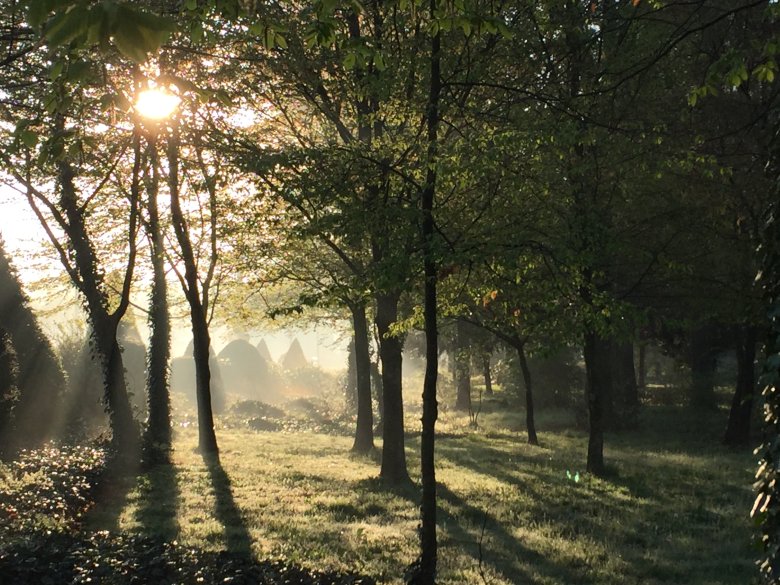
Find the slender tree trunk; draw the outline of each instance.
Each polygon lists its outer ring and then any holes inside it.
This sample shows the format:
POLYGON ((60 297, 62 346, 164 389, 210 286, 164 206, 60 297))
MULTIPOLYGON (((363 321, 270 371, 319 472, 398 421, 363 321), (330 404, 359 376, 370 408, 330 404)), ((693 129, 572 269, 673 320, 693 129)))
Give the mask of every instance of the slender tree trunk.
POLYGON ((456 397, 455 410, 471 412, 470 354, 465 324, 459 318, 456 322, 456 335, 455 354, 454 359, 455 363, 454 368, 456 389, 457 391, 456 397))
POLYGON ((153 140, 151 144, 152 155, 151 159, 152 169, 151 183, 148 190, 148 210, 149 216, 148 233, 151 244, 151 255, 153 270, 153 280, 149 315, 150 337, 147 359, 147 385, 148 423, 146 431, 146 455, 153 461, 168 461, 171 444, 171 430, 169 384, 170 338, 170 322, 168 304, 168 295, 165 268, 165 252, 158 207, 158 191, 159 183, 156 144, 153 140))
MULTIPOLYGON (((438 415, 438 406, 436 394, 438 366, 437 291, 437 266, 434 249, 434 203, 436 190, 439 111, 439 102, 441 90, 440 55, 441 34, 437 32, 431 40, 430 87, 427 111, 427 171, 426 182, 421 194, 422 228, 421 232, 424 270, 424 325, 426 337, 426 365, 424 378, 421 450, 422 500, 421 504, 420 555, 409 583, 416 585, 435 585, 437 570, 437 533, 436 529, 437 507, 435 464, 435 425, 438 415)), ((430 16, 434 19, 437 9, 437 0, 430 0, 430 16)), ((470 383, 468 395, 470 409, 470 383)))
POLYGON ((196 396, 198 408, 199 440, 198 449, 203 456, 218 457, 218 448, 214 428, 211 395, 211 374, 209 361, 210 339, 206 306, 200 295, 196 260, 185 219, 181 208, 179 189, 178 127, 174 124, 172 137, 168 144, 169 179, 169 188, 171 200, 171 213, 174 230, 179 245, 184 266, 184 277, 182 286, 190 308, 191 322, 193 334, 193 354, 196 372, 196 396))
POLYGON ((724 444, 736 446, 747 446, 750 442, 750 425, 752 413, 753 397, 756 385, 755 376, 755 365, 757 336, 756 328, 748 325, 742 329, 737 346, 737 362, 738 366, 737 381, 724 439, 724 444))
POLYGON ((587 471, 598 476, 604 475, 605 467, 603 454, 604 432, 603 409, 603 395, 609 373, 605 371, 603 359, 599 359, 598 339, 595 333, 589 331, 585 333, 584 354, 586 369, 586 398, 589 417, 589 435, 587 459, 587 471))
POLYGON ((638 360, 637 381, 638 391, 642 391, 646 390, 646 359, 647 347, 646 343, 643 342, 639 344, 638 351, 638 360))
POLYGON ((485 394, 488 396, 492 396, 493 392, 491 372, 491 357, 490 353, 485 352, 482 357, 483 373, 484 382, 485 386, 485 394))
POLYGON ((377 307, 375 319, 379 336, 379 352, 382 365, 382 381, 384 412, 382 421, 383 425, 383 445, 380 477, 391 484, 403 484, 411 481, 408 474, 405 454, 402 388, 402 343, 398 337, 390 334, 391 325, 397 321, 399 295, 395 293, 385 294, 381 293, 376 296, 377 307))
POLYGON ((352 451, 357 453, 366 454, 374 450, 373 431, 373 412, 371 391, 370 362, 368 330, 368 325, 366 317, 365 304, 351 306, 353 320, 355 363, 357 386, 357 419, 355 435, 352 451))
POLYGON ((528 439, 528 443, 532 445, 539 445, 535 427, 535 420, 533 394, 532 379, 524 349, 524 343, 519 343, 516 347, 523 377, 525 387, 526 403, 526 420, 528 439))

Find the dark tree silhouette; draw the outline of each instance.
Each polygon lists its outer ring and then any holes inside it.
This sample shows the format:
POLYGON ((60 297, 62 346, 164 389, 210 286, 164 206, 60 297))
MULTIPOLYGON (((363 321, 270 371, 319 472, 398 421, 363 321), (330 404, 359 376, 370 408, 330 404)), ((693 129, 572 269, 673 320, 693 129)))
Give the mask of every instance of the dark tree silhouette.
POLYGON ((8 259, 3 247, 0 244, 0 326, 6 332, 17 362, 16 386, 19 392, 18 401, 14 410, 14 438, 7 437, 17 447, 33 446, 51 437, 55 431, 62 393, 65 388, 65 377, 49 341, 40 328, 36 318, 29 306, 28 298, 23 291, 15 271, 8 259))

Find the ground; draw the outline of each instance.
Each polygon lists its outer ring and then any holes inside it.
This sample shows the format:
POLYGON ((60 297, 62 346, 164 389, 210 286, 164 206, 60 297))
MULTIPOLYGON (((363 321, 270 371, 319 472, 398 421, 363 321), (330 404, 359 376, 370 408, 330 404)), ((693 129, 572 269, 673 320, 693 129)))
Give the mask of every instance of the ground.
MULTIPOLYGON (((645 407, 639 432, 607 436, 605 455, 612 475, 601 480, 583 473, 587 437, 564 412, 541 412, 538 422, 540 447, 526 445, 520 421, 524 418, 513 402, 498 401, 486 403, 475 430, 464 416, 444 411, 439 427, 437 478, 439 485, 440 584, 540 584, 748 584, 756 575, 749 517, 755 461, 749 452, 731 451, 718 442, 725 421, 723 412, 704 415, 673 407, 645 407)), ((247 425, 252 417, 224 419, 218 430, 222 464, 207 465, 194 451, 197 430, 187 423, 177 426, 174 464, 141 474, 136 484, 114 485, 115 493, 88 517, 88 528, 149 536, 214 551, 224 550, 265 559, 280 559, 314 569, 357 572, 387 583, 399 583, 405 567, 415 558, 419 495, 416 488, 389 490, 379 482, 377 460, 349 455, 351 438, 326 416, 311 430, 252 431, 247 425)), ((418 412, 408 412, 410 430, 406 451, 412 475, 418 482, 418 412)))

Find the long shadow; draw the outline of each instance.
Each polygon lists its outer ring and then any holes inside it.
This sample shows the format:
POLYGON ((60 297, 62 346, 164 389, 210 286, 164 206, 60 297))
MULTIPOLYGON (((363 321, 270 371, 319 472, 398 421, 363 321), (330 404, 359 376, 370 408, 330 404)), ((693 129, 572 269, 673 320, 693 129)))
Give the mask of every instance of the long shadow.
POLYGON ((127 504, 129 492, 136 486, 140 469, 140 464, 133 464, 110 462, 97 482, 93 497, 94 505, 85 518, 86 527, 96 530, 104 530, 117 533, 120 529, 119 520, 123 511, 127 504))
POLYGON ((206 464, 216 499, 216 507, 215 511, 217 518, 223 526, 226 547, 229 552, 242 556, 252 557, 251 548, 252 540, 245 522, 233 496, 231 480, 223 468, 218 458, 204 457, 204 463, 206 464))
POLYGON ((175 466, 171 464, 159 464, 150 469, 145 476, 146 481, 141 484, 139 505, 136 518, 143 528, 143 534, 158 536, 167 541, 175 540, 180 534, 180 525, 178 519, 179 487, 177 473, 175 466))
POLYGON ((446 530, 453 539, 461 543, 463 549, 471 555, 476 563, 490 567, 513 583, 522 583, 531 585, 540 582, 519 565, 521 561, 532 566, 538 573, 547 577, 553 577, 564 583, 583 583, 584 575, 574 573, 567 567, 551 563, 540 553, 526 547, 504 527, 502 523, 486 510, 479 509, 458 496, 443 484, 437 484, 437 492, 440 499, 454 508, 459 516, 456 516, 439 506, 437 524, 446 526, 446 530), (464 528, 463 524, 468 518, 476 525, 482 524, 483 529, 481 535, 476 538, 464 528))

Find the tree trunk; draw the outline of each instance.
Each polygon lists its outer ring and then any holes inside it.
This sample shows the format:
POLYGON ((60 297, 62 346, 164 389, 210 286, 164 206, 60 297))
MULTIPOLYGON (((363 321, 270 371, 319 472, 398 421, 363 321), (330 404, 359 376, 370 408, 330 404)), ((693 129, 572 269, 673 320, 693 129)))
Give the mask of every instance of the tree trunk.
POLYGON ((375 435, 383 435, 383 431, 384 427, 383 423, 384 419, 384 396, 382 382, 382 376, 377 362, 371 361, 370 366, 371 381, 373 394, 376 401, 377 401, 378 417, 374 431, 375 435))
POLYGON ((390 484, 402 484, 411 482, 408 474, 405 455, 402 389, 402 344, 399 338, 390 334, 390 328, 397 320, 399 294, 395 293, 378 293, 376 297, 377 306, 375 319, 379 336, 379 352, 382 365, 382 381, 384 412, 382 421, 383 427, 383 444, 380 477, 390 484))
POLYGON ((353 320, 355 365, 357 388, 357 419, 355 435, 352 451, 358 453, 367 454, 374 450, 373 431, 373 416, 370 369, 371 365, 369 351, 368 328, 365 305, 353 305, 351 309, 353 320))
MULTIPOLYGON (((135 259, 134 230, 138 209, 134 206, 130 219, 130 251, 122 296, 119 307, 110 315, 108 309, 108 300, 104 290, 96 256, 84 222, 83 211, 77 197, 74 172, 68 161, 62 160, 59 164, 60 202, 68 221, 68 238, 75 257, 76 273, 69 271, 71 278, 84 296, 91 325, 94 344, 101 365, 104 388, 104 398, 112 430, 112 441, 121 461, 128 463, 139 455, 140 439, 133 417, 126 386, 122 356, 117 339, 118 324, 129 303, 129 283, 135 259)), ((135 161, 133 173, 133 200, 137 201, 138 164, 140 160, 137 136, 135 142, 135 161)))
POLYGON ((610 389, 612 411, 609 415, 609 423, 611 428, 622 429, 635 429, 638 423, 639 400, 634 363, 633 343, 629 342, 618 342, 609 340, 612 355, 611 364, 610 389))
POLYGON ((128 396, 121 350, 117 338, 118 321, 104 314, 92 317, 92 333, 101 366, 105 396, 105 402, 113 435, 112 441, 121 459, 128 462, 139 456, 140 436, 132 414, 132 410, 128 396))
POLYGON ((691 390, 689 401, 692 407, 712 410, 717 407, 714 389, 714 378, 717 364, 716 355, 709 340, 713 332, 711 327, 704 327, 692 333, 687 358, 691 373, 691 390))
POLYGON ((456 397, 455 410, 471 412, 472 405, 471 400, 470 363, 470 354, 465 323, 459 319, 456 322, 456 340, 455 347, 454 366, 455 382, 457 393, 456 397))
POLYGON ((493 395, 493 391, 491 373, 491 357, 490 353, 485 352, 482 357, 483 373, 485 388, 485 393, 488 397, 493 395))
POLYGON ((218 447, 214 429, 213 412, 211 401, 211 373, 209 361, 210 343, 210 337, 205 316, 193 308, 191 312, 193 337, 193 357, 195 362, 196 378, 196 396, 198 411, 199 439, 198 449, 201 454, 209 456, 218 456, 218 447))
POLYGON ((533 396, 532 379, 528 365, 524 349, 524 343, 519 343, 516 347, 523 377, 526 397, 526 420, 528 439, 528 443, 532 445, 539 445, 535 427, 535 422, 533 396))
POLYGON ((740 333, 737 345, 737 362, 738 368, 737 381, 724 439, 725 444, 735 446, 747 446, 750 442, 750 425, 752 413, 753 397, 756 385, 755 376, 755 365, 757 334, 755 327, 745 326, 740 333))
POLYGON ((203 456, 218 457, 218 448, 214 428, 211 395, 211 373, 209 361, 210 343, 206 303, 207 295, 201 298, 199 290, 198 268, 187 226, 181 207, 179 192, 179 149, 178 127, 174 124, 167 151, 169 168, 168 179, 171 202, 171 213, 173 226, 184 266, 184 275, 182 287, 190 309, 191 323, 193 334, 193 354, 196 372, 196 397, 198 409, 199 439, 198 449, 203 456))
POLYGON ((638 351, 638 361, 637 382, 638 390, 642 391, 646 390, 646 358, 647 348, 646 343, 643 342, 639 344, 638 351))
POLYGON ((587 471, 601 477, 605 472, 605 467, 603 454, 604 432, 603 410, 604 402, 604 392, 608 385, 609 378, 608 361, 601 358, 599 345, 603 345, 594 332, 589 331, 585 333, 584 354, 586 373, 586 397, 589 420, 589 435, 587 459, 587 471))
POLYGON ((171 430, 169 384, 170 338, 170 321, 168 305, 168 295, 165 268, 165 250, 160 224, 157 198, 159 181, 156 151, 156 144, 152 143, 152 180, 148 193, 148 205, 149 219, 148 230, 151 243, 151 255, 153 270, 153 280, 149 316, 150 335, 147 362, 147 387, 148 423, 145 440, 146 455, 152 462, 168 460, 171 446, 171 430))
MULTIPOLYGON (((433 210, 436 190, 439 110, 439 102, 441 90, 440 55, 441 33, 437 32, 431 40, 430 87, 427 111, 427 171, 426 182, 420 196, 422 213, 421 232, 424 271, 424 325, 426 337, 426 362, 423 391, 423 403, 421 449, 421 466, 422 488, 420 539, 420 555, 408 582, 415 585, 435 585, 437 566, 437 504, 435 466, 435 425, 438 415, 436 391, 438 372, 437 285, 437 265, 434 250, 434 221, 433 210)), ((430 0, 430 17, 434 18, 437 11, 437 0, 430 0)), ((470 387, 469 383, 468 398, 470 411, 470 387)))
POLYGON ((345 407, 348 413, 352 415, 357 415, 357 380, 355 350, 354 327, 353 328, 353 337, 350 341, 347 351, 347 369, 344 392, 345 407))

